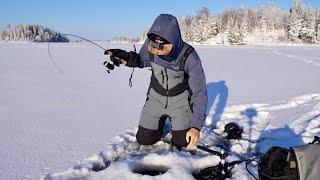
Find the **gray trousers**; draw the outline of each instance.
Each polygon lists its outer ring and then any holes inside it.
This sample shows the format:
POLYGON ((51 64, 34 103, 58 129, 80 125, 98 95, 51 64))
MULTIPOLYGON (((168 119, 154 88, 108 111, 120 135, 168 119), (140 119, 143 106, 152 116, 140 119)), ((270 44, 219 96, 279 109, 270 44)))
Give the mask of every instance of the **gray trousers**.
POLYGON ((147 100, 143 108, 141 113, 139 125, 143 127, 148 129, 157 130, 159 126, 159 122, 160 118, 164 115, 170 117, 172 125, 172 130, 178 131, 183 130, 190 128, 190 123, 192 118, 192 114, 189 101, 188 100, 189 94, 187 90, 179 95, 172 97, 168 97, 168 101, 166 96, 161 96, 151 88, 149 92, 147 100), (168 104, 166 109, 166 103, 168 104))
POLYGON ((140 118, 139 127, 137 135, 137 140, 139 144, 148 145, 154 144, 161 139, 162 132, 164 123, 166 118, 169 117, 171 121, 172 127, 172 143, 179 148, 188 145, 185 139, 186 133, 190 128, 190 124, 192 116, 192 113, 188 99, 189 95, 188 91, 183 92, 179 95, 172 97, 161 96, 151 88, 148 94, 147 100, 142 110, 140 118))

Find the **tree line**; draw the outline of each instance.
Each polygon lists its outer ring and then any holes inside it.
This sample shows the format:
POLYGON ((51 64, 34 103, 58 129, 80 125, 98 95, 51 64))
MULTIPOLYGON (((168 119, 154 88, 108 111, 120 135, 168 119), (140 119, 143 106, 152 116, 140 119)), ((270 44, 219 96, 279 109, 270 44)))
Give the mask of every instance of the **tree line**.
POLYGON ((23 41, 42 42, 69 42, 69 39, 62 35, 60 33, 40 25, 21 24, 14 27, 10 25, 7 26, 0 34, 0 40, 5 41, 23 41))
MULTIPOLYGON (((289 12, 286 11, 272 2, 265 4, 260 4, 254 8, 241 7, 237 9, 227 9, 220 13, 211 13, 209 9, 205 7, 197 11, 195 15, 185 17, 178 19, 183 39, 188 42, 200 43, 205 43, 214 41, 223 44, 240 44, 253 43, 259 39, 263 42, 267 40, 275 42, 292 43, 320 43, 320 9, 315 9, 308 5, 303 5, 300 0, 293 0, 293 5, 289 12)), ((148 29, 144 31, 141 40, 145 40, 148 29)))
MULTIPOLYGON (((302 4, 300 0, 293 0, 292 8, 288 11, 281 8, 272 2, 265 4, 260 4, 254 8, 241 7, 236 9, 227 9, 220 13, 211 13, 209 9, 205 7, 197 11, 194 15, 181 18, 178 19, 183 39, 188 42, 203 44, 207 43, 228 44, 254 44, 259 42, 296 43, 310 43, 308 44, 320 43, 320 9, 316 9, 308 5, 302 4)), ((60 34, 60 33, 40 25, 18 25, 14 27, 8 25, 0 34, 0 40, 5 41, 22 41, 45 42, 68 42, 69 39, 60 34)), ((140 38, 115 37, 110 42, 131 42, 144 41, 147 35, 148 29, 146 29, 140 38)))

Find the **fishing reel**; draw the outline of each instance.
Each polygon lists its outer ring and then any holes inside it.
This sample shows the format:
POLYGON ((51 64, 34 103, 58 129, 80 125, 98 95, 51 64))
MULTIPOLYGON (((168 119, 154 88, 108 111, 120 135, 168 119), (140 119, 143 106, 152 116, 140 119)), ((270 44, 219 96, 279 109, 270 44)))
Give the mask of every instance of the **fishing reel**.
POLYGON ((120 66, 121 62, 119 61, 121 60, 114 57, 112 52, 111 51, 107 51, 107 49, 104 53, 105 55, 109 55, 110 57, 110 61, 111 59, 112 63, 107 61, 105 61, 102 63, 104 67, 108 68, 107 69, 107 72, 110 73, 110 71, 114 70, 116 65, 117 67, 120 66))
MULTIPOLYGON (((111 50, 107 50, 105 49, 104 53, 105 55, 109 55, 110 59, 113 62, 111 63, 107 61, 103 62, 103 66, 107 68, 107 72, 110 73, 110 71, 115 69, 115 66, 119 67, 122 63, 122 65, 127 65, 128 61, 125 60, 117 57, 113 56, 113 51, 111 50)), ((134 68, 133 67, 129 80, 129 87, 131 87, 133 86, 132 81, 134 70, 134 68)), ((135 44, 133 44, 134 52, 136 52, 136 48, 135 44)), ((123 51, 125 50, 121 50, 119 51, 123 51)), ((125 53, 127 53, 126 51, 125 53)))
POLYGON ((115 66, 115 65, 107 61, 105 61, 101 64, 103 64, 103 66, 107 68, 107 72, 110 73, 111 70, 114 70, 115 66))

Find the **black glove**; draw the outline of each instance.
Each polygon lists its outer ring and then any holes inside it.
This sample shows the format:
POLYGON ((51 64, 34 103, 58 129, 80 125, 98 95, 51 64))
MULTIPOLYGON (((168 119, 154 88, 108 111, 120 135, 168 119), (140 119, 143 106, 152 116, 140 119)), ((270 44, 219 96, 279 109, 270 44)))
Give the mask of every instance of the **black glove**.
POLYGON ((127 52, 123 50, 119 49, 109 49, 104 52, 105 55, 110 55, 110 60, 117 66, 119 66, 121 63, 122 65, 121 60, 127 61, 125 62, 129 63, 128 62, 130 58, 130 53, 127 52))

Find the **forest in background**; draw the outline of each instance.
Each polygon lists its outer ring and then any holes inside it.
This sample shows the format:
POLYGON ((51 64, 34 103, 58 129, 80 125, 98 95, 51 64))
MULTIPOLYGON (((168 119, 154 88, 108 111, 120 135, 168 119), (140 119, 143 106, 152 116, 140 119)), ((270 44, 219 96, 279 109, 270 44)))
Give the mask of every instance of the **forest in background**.
MULTIPOLYGON (((316 9, 309 5, 302 4, 300 0, 293 0, 293 5, 289 12, 279 7, 275 3, 271 2, 264 4, 260 4, 254 8, 241 7, 237 9, 227 9, 220 14, 211 13, 209 9, 204 7, 191 16, 184 17, 179 19, 179 23, 183 39, 187 42, 198 44, 276 44, 299 43, 311 44, 320 43, 320 9, 316 9)), ((149 28, 147 28, 140 39, 140 41, 146 39, 149 28)))
POLYGON ((0 41, 22 41, 41 42, 69 42, 69 39, 58 32, 42 26, 40 25, 21 24, 14 27, 11 27, 11 25, 8 25, 0 34, 0 41))
MULTIPOLYGON (((184 17, 178 19, 183 39, 187 42, 195 44, 229 44, 233 45, 252 44, 286 44, 290 43, 297 44, 320 44, 320 8, 316 9, 309 5, 302 4, 300 0, 293 0, 293 5, 289 12, 279 7, 275 3, 271 2, 264 4, 260 4, 254 8, 241 7, 237 9, 227 9, 220 13, 211 13, 207 6, 199 10, 193 15, 184 17)), ((58 32, 44 27, 40 25, 24 25, 20 24, 15 27, 8 25, 0 34, 0 41, 21 41, 44 42, 67 42, 70 40, 63 36, 58 32)), ((114 37, 110 42, 141 42, 146 39, 149 28, 146 28, 141 37, 134 38, 126 37, 114 37)))

